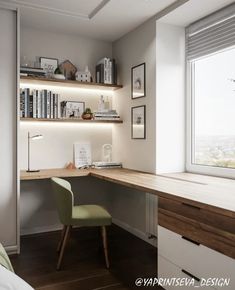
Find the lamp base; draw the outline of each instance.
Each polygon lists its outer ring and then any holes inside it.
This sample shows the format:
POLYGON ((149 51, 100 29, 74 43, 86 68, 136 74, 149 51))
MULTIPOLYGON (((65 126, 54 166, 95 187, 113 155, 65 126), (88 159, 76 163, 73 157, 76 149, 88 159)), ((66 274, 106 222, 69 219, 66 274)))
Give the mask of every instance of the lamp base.
POLYGON ((40 172, 40 170, 27 170, 26 172, 32 173, 35 172, 40 172))

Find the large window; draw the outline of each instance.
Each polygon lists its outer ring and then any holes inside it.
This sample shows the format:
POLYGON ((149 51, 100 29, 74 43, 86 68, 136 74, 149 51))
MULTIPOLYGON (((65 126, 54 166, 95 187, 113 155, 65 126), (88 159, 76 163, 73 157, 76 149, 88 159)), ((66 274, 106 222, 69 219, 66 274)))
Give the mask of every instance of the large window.
POLYGON ((187 145, 188 150, 187 157, 187 170, 190 171, 214 175, 235 177, 235 46, 232 42, 234 41, 235 28, 231 29, 225 26, 231 24, 234 19, 230 19, 215 25, 215 29, 211 24, 208 29, 201 29, 198 34, 194 32, 188 38, 188 44, 186 44, 188 53, 188 98, 188 132, 187 145), (233 38, 231 42, 231 34, 233 38))

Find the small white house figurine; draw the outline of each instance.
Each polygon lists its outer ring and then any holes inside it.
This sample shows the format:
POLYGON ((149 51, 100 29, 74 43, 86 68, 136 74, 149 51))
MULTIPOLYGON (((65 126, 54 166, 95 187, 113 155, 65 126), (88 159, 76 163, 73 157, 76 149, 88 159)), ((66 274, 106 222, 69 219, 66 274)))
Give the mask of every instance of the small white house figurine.
POLYGON ((91 82, 91 74, 88 68, 88 67, 87 65, 84 72, 80 71, 79 70, 76 74, 76 80, 80 82, 91 82))

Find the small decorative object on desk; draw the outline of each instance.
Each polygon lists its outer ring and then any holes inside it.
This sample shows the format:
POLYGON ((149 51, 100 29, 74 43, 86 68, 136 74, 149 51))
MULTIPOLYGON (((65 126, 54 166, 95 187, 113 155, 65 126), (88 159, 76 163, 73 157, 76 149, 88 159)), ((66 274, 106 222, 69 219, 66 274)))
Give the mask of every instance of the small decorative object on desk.
POLYGON ((85 104, 84 102, 70 101, 62 101, 61 104, 61 117, 64 118, 81 118, 83 113, 85 109, 85 104))
POLYGON ((90 143, 86 143, 78 142, 74 144, 74 163, 76 168, 81 168, 86 166, 90 166, 91 164, 91 145, 90 143))
POLYGON ((72 64, 69 60, 65 60, 67 61, 62 62, 59 67, 60 67, 60 69, 64 75, 67 81, 68 80, 75 80, 75 77, 77 70, 76 66, 72 64))
POLYGON ((91 120, 93 118, 93 114, 90 108, 86 108, 82 115, 82 119, 87 120, 91 120))
POLYGON ((112 145, 110 144, 104 144, 102 147, 102 161, 105 162, 111 162, 112 160, 112 145))
POLYGON ((91 74, 88 68, 88 67, 87 65, 84 72, 80 71, 77 71, 76 74, 76 80, 80 82, 91 82, 92 80, 91 74))
POLYGON ((58 59, 52 58, 42 57, 38 58, 40 59, 40 63, 42 70, 43 68, 46 73, 46 75, 48 78, 52 78, 54 74, 55 69, 58 67, 58 59))
POLYGON ((131 133, 132 131, 132 139, 146 139, 146 118, 145 113, 146 109, 145 105, 141 106, 133 107, 131 109, 131 118, 132 122, 131 124, 132 128, 131 133))
POLYGON ((66 169, 76 169, 76 167, 74 163, 70 162, 69 162, 66 167, 66 169))
POLYGON ((131 72, 131 95, 132 99, 141 98, 141 97, 145 97, 146 93, 145 76, 145 63, 132 67, 131 72))

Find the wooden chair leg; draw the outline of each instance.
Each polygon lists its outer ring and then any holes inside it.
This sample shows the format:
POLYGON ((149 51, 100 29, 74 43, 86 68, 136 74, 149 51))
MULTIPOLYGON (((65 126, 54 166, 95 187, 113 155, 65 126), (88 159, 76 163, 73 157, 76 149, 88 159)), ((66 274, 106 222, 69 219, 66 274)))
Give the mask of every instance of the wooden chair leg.
POLYGON ((59 253, 61 249, 62 243, 64 239, 65 232, 66 228, 66 226, 63 226, 63 228, 61 232, 61 237, 57 247, 57 252, 59 253))
POLYGON ((102 226, 101 229, 103 244, 104 253, 105 257, 106 267, 108 268, 110 267, 108 255, 107 241, 107 237, 106 228, 105 226, 102 226))
POLYGON ((69 235, 71 228, 71 226, 65 226, 65 231, 64 238, 62 243, 60 252, 58 262, 57 264, 57 268, 55 269, 60 270, 63 257, 64 253, 65 247, 68 241, 69 235))

